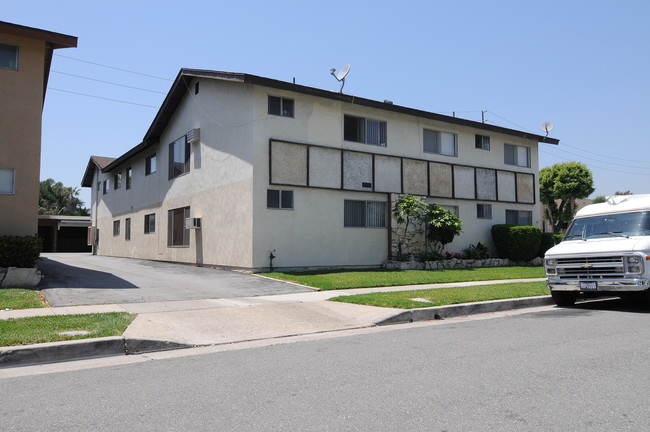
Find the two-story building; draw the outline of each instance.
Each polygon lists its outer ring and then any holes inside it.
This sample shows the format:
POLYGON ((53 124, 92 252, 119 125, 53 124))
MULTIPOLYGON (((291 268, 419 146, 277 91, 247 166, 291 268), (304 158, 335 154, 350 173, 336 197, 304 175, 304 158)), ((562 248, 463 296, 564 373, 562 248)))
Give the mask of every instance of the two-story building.
POLYGON ((37 233, 41 143, 42 112, 53 53, 55 49, 73 47, 77 47, 77 38, 62 34, 0 21, 0 231, 0 235, 33 235, 37 233))
POLYGON ((491 245, 490 226, 501 222, 540 225, 538 181, 538 143, 559 144, 557 139, 405 107, 246 74, 182 69, 142 142, 116 159, 91 157, 81 185, 92 188, 92 222, 95 232, 96 254, 253 269, 269 268, 271 252, 274 267, 378 266, 395 252, 390 206, 401 193, 420 195, 455 212, 464 221, 464 232, 447 248, 458 251, 480 241, 491 245))

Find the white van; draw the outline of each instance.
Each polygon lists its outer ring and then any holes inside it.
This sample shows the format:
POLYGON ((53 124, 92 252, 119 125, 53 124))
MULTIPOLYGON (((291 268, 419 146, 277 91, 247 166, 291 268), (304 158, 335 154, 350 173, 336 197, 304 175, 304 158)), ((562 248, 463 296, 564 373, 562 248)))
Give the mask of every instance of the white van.
POLYGON ((574 304, 580 292, 590 295, 609 295, 632 298, 644 295, 649 298, 648 290, 650 281, 650 195, 623 195, 609 197, 607 202, 589 205, 578 211, 561 243, 548 250, 545 255, 544 263, 548 287, 557 306, 568 306, 574 304))

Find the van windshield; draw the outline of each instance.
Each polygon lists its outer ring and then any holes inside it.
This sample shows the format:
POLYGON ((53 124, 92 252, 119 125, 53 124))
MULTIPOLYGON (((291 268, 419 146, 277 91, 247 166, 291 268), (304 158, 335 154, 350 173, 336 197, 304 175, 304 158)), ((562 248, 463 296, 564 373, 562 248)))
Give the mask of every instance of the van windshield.
POLYGON ((574 220, 567 231, 564 241, 569 240, 586 240, 591 238, 645 236, 650 235, 650 211, 643 211, 641 212, 636 212, 602 215, 580 218, 574 220))

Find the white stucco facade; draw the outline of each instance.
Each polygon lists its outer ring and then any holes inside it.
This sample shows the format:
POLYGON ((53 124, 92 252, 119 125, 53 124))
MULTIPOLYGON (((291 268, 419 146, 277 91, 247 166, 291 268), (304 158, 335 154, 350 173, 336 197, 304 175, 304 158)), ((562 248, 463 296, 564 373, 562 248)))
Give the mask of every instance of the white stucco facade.
POLYGON ((252 269, 268 268, 271 251, 275 257, 273 265, 280 268, 362 266, 377 266, 390 257, 391 243, 390 201, 400 192, 426 196, 428 201, 457 208, 465 230, 446 249, 457 252, 479 241, 491 245, 490 227, 506 221, 506 210, 530 212, 533 225, 539 226, 538 143, 540 136, 432 114, 247 75, 182 70, 143 143, 121 157, 100 163, 91 157, 82 185, 92 187, 92 220, 100 235, 94 251, 99 254, 252 269), (378 227, 344 226, 345 200, 386 204, 386 222, 378 227), (346 115, 385 123, 385 145, 366 144, 344 139, 346 115), (200 132, 200 140, 187 144, 189 156, 182 175, 170 179, 170 145, 193 129, 200 132), (456 134, 456 153, 452 157, 423 151, 424 129, 456 134), (177 240, 182 234, 170 219, 170 211, 189 207, 189 218, 201 218, 201 228, 185 230, 183 244, 172 245, 170 229, 177 240), (507 165, 504 158, 506 144, 527 149, 531 166, 507 165), (274 206, 267 201, 268 189, 290 193, 291 205, 274 206), (291 115, 270 114, 269 97, 291 104, 291 115), (477 219, 477 204, 491 204, 492 219, 477 219), (489 136, 490 150, 475 148, 475 135, 489 136), (146 160, 156 154, 156 172, 145 174, 146 160), (144 227, 153 213, 156 222, 152 233, 144 227), (114 189, 115 174, 122 174, 121 187, 114 189), (129 189, 126 185, 127 168, 133 170, 129 189), (104 181, 109 180, 111 190, 103 191, 104 181), (127 218, 130 225, 130 239, 126 232, 127 218))

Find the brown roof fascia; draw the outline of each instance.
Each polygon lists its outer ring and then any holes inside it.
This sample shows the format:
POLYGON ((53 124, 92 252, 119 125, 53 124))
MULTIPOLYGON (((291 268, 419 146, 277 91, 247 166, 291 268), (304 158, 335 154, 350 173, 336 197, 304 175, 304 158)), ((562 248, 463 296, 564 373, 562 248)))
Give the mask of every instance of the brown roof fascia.
POLYGON ((141 143, 133 148, 102 170, 104 172, 110 171, 125 161, 158 142, 162 132, 172 117, 194 78, 216 79, 226 81, 246 83, 295 92, 388 111, 479 129, 532 140, 538 142, 557 145, 560 140, 553 138, 479 122, 444 115, 354 96, 248 74, 183 68, 179 72, 167 95, 141 143))
POLYGON ((7 22, 0 21, 0 33, 6 33, 28 38, 42 40, 50 44, 52 49, 77 47, 78 38, 77 37, 49 31, 31 27, 24 26, 7 22))
POLYGON ((82 181, 81 186, 84 187, 93 187, 92 181, 95 170, 99 169, 103 171, 109 165, 116 160, 115 158, 95 156, 91 156, 87 165, 82 181))

